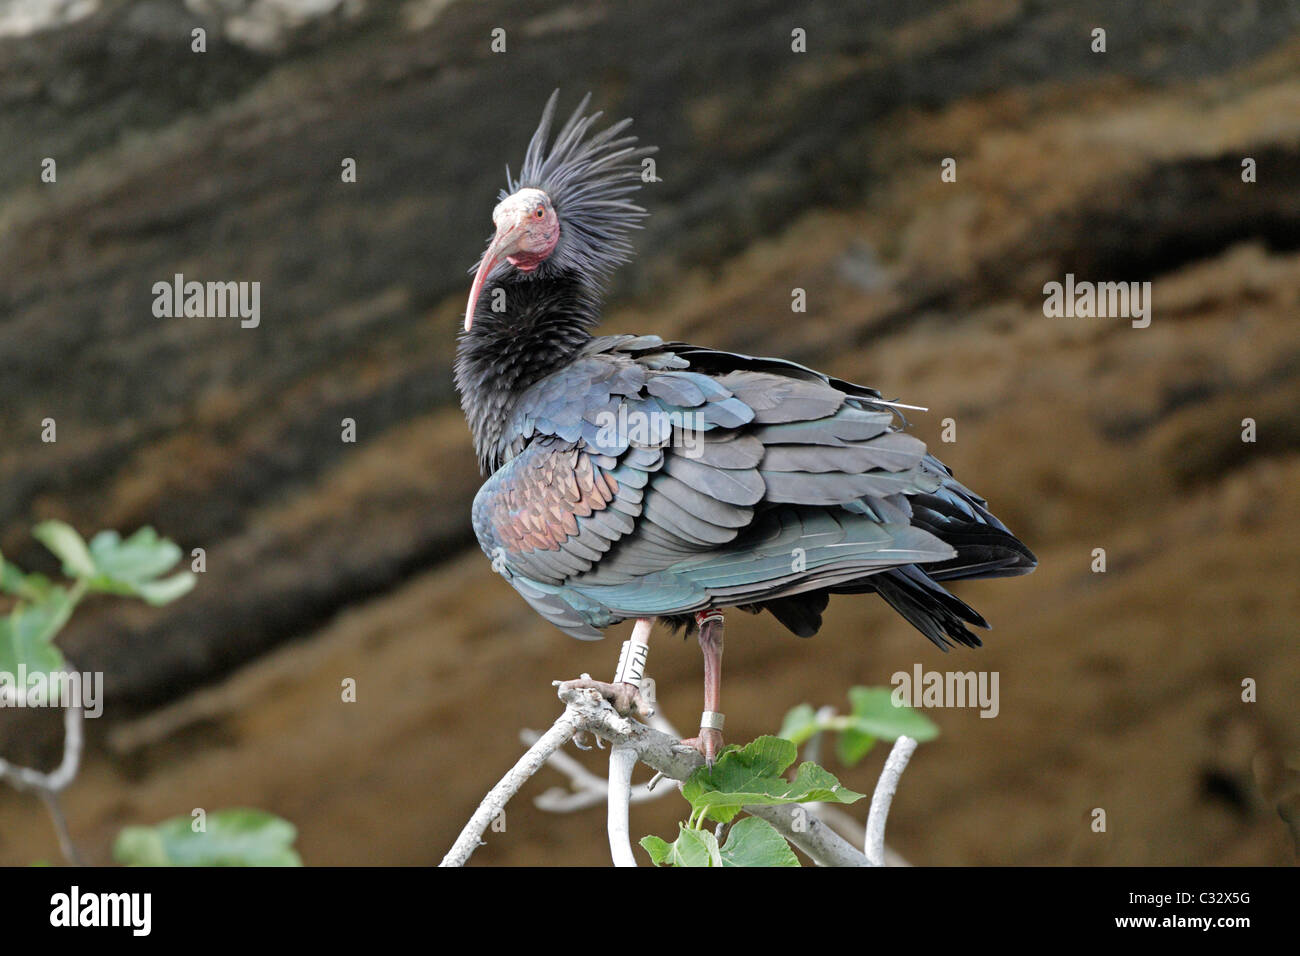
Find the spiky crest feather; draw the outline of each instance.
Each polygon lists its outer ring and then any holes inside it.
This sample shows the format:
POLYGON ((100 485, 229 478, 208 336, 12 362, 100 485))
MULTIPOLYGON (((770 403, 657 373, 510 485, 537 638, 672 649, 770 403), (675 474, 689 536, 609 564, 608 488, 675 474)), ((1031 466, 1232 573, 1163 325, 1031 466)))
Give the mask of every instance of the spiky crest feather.
POLYGON ((548 278, 561 273, 576 273, 596 285, 634 254, 626 235, 647 216, 646 210, 628 198, 642 186, 640 161, 658 150, 652 146, 637 146, 637 136, 621 135, 633 122, 627 117, 594 134, 590 132, 604 114, 600 111, 584 116, 592 96, 588 92, 551 142, 550 134, 560 93, 558 89, 551 94, 525 154, 518 178, 512 177, 507 166, 507 187, 498 194, 502 200, 524 188, 537 188, 548 194, 560 223, 560 241, 551 255, 530 278, 548 278))

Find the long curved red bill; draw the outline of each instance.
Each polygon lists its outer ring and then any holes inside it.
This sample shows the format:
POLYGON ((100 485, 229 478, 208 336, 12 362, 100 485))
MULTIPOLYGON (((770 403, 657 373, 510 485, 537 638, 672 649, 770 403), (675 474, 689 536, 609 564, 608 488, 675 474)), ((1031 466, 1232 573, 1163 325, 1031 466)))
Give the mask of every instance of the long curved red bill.
POLYGON ((498 230, 483 256, 471 287, 466 308, 464 328, 467 332, 471 329, 477 301, 487 278, 500 260, 518 251, 516 247, 521 232, 520 227, 516 224, 498 230))

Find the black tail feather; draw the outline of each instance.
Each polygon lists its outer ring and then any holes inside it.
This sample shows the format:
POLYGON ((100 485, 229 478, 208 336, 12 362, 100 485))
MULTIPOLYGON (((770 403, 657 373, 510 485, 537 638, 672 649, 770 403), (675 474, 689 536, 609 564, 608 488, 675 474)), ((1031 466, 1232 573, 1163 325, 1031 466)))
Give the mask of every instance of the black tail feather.
POLYGON ((911 565, 882 572, 858 583, 835 588, 833 593, 864 593, 875 591, 903 617, 937 646, 944 650, 955 644, 977 648, 983 643, 966 625, 989 629, 990 625, 979 613, 937 583, 920 567, 911 565))
POLYGON ((991 625, 976 611, 940 585, 939 581, 1016 576, 1030 573, 1038 564, 1032 551, 984 508, 982 500, 969 493, 961 495, 961 505, 937 496, 916 496, 912 502, 912 524, 934 534, 955 549, 957 554, 948 561, 892 568, 849 583, 761 604, 798 637, 812 636, 820 627, 829 594, 855 594, 877 592, 898 613, 944 651, 954 645, 977 647, 983 644, 967 625, 988 629, 991 625))
POLYGON ((829 602, 829 592, 823 590, 811 592, 765 602, 763 606, 782 624, 798 637, 811 637, 817 633, 822 623, 822 615, 829 602))

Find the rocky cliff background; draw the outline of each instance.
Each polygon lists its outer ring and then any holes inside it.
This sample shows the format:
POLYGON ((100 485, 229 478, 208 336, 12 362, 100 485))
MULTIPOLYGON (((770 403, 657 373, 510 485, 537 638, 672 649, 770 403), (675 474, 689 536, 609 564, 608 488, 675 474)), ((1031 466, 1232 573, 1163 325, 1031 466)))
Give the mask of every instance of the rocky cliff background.
MULTIPOLYGON (((74 836, 91 861, 106 862, 117 829, 207 807, 256 805, 295 821, 308 863, 436 863, 484 792, 520 753, 519 729, 546 727, 558 710, 549 680, 612 670, 620 638, 580 645, 539 621, 472 544, 467 506, 480 480, 450 378, 458 317, 507 162, 515 166, 552 88, 570 105, 585 93, 661 149, 636 262, 616 278, 604 327, 794 358, 929 408, 913 425, 1040 555, 1034 576, 959 588, 995 624, 983 650, 940 654, 875 598, 836 601, 820 636, 798 642, 764 618, 729 626, 725 689, 730 740, 774 731, 789 706, 841 702, 847 687, 923 667, 1000 672, 1001 714, 936 711, 943 736, 919 751, 891 815, 891 844, 919 864, 1280 864, 1296 860, 1287 820, 1300 815, 1300 588, 1300 2, 1063 3, 1029 0, 886 3, 471 2, 8 0, 0 12, 0 551, 25 566, 55 571, 29 529, 50 516, 89 531, 147 525, 208 556, 197 590, 165 610, 91 602, 60 641, 79 669, 105 671, 109 698, 65 807, 74 836), (261 282, 262 325, 242 330, 237 319, 154 318, 152 283, 185 277, 261 282), (1042 286, 1069 273, 1096 281, 1152 281, 1152 323, 1044 316, 1042 286), (808 312, 790 313, 794 287, 807 289, 808 312), (357 679, 358 702, 339 702, 345 677, 357 679), (57 160, 57 183, 40 182, 43 158, 57 160), (357 443, 340 441, 341 419, 357 421, 357 443), (1242 679, 1258 681, 1258 702, 1241 702, 1242 679), (957 182, 940 181, 943 158, 956 158, 957 182), (41 442, 43 419, 57 420, 58 442, 41 442), (193 28, 207 30, 207 52, 191 52, 193 28), (1107 833, 1089 828, 1096 807, 1108 811, 1107 833), (345 157, 357 160, 357 182, 340 181, 345 157), (793 29, 806 30, 807 53, 791 52, 793 29), (1257 421, 1258 441, 1242 442, 1242 419, 1257 421), (1107 572, 1092 573, 1094 548, 1107 550, 1107 572), (956 442, 941 442, 942 419, 956 421, 956 442)), ((561 778, 550 771, 531 783, 475 864, 600 863, 607 859, 599 812, 554 818, 529 801, 561 778)), ((40 801, 0 790, 0 864, 58 857, 40 801)), ((650 658, 665 713, 684 729, 698 712, 698 649, 663 637, 650 658)), ((57 753, 56 719, 0 713, 0 753, 40 761, 57 753)), ((634 810, 634 831, 669 833, 684 804, 673 797, 634 810)), ((883 752, 842 778, 869 790, 883 752)))

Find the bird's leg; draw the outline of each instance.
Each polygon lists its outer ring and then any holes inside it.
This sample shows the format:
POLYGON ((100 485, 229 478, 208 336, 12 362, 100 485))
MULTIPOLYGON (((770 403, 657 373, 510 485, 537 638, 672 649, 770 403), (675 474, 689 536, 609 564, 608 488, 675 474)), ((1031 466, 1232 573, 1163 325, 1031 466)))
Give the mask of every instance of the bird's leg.
POLYGON ((617 671, 613 682, 596 681, 586 676, 580 679, 564 682, 561 686, 565 688, 585 688, 597 690, 602 696, 609 700, 620 715, 647 719, 654 715, 654 707, 641 695, 641 687, 648 650, 648 638, 654 622, 654 618, 641 618, 636 621, 631 637, 623 646, 617 671))
POLYGON ((724 639, 724 619, 721 611, 713 610, 695 614, 698 638, 704 657, 704 704, 699 737, 682 741, 698 750, 711 768, 723 746, 723 731, 724 716, 720 710, 721 670, 724 639))

